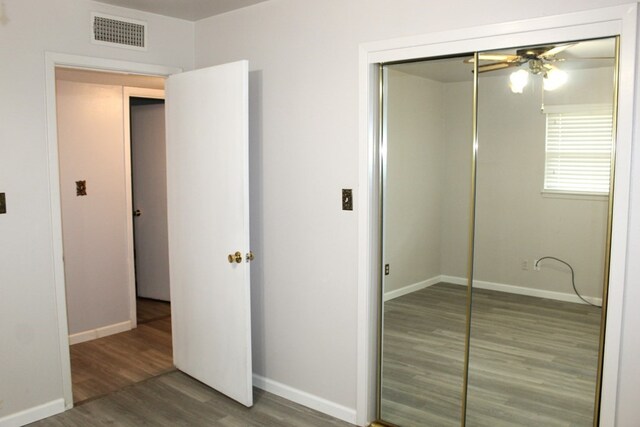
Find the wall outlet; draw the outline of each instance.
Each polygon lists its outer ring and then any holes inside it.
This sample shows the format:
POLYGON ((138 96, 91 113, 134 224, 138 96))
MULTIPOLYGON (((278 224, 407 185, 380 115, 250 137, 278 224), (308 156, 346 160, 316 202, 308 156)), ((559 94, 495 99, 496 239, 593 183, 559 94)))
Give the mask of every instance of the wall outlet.
POLYGON ((533 270, 536 271, 540 271, 541 268, 539 262, 538 262, 539 260, 537 259, 535 260, 534 261, 533 266, 533 270))
POLYGON ((390 273, 390 266, 389 264, 385 264, 385 268, 384 269, 385 275, 389 275, 390 273))
POLYGON ((527 260, 522 260, 521 263, 521 270, 525 271, 529 270, 529 264, 527 260))

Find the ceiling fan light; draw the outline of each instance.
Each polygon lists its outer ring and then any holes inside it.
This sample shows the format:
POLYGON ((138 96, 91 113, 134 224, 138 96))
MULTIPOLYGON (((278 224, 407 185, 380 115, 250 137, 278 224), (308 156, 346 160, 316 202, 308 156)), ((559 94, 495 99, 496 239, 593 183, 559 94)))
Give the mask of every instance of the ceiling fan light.
POLYGON ((551 91, 555 90, 566 83, 568 79, 567 73, 563 71, 556 68, 553 68, 547 72, 543 79, 544 90, 551 91))
POLYGON ((511 74, 509 79, 511 83, 509 85, 513 93, 523 93, 523 88, 527 85, 529 77, 529 72, 525 70, 521 69, 512 73, 511 74))

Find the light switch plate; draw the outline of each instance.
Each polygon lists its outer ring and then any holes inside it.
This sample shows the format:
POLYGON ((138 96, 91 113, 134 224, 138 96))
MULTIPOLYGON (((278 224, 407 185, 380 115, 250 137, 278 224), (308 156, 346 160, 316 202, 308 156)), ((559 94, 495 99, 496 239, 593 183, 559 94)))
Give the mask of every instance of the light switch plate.
POLYGON ((353 209, 352 189, 343 189, 342 192, 342 209, 352 211, 353 209))

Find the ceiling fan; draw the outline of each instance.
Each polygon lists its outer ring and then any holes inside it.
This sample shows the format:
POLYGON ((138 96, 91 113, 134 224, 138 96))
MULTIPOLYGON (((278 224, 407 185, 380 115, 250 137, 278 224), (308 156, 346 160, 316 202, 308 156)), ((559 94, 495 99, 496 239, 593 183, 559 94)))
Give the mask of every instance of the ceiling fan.
MULTIPOLYGON (((550 70, 554 68, 553 63, 566 60, 561 58, 557 58, 556 55, 570 47, 575 45, 575 43, 554 46, 546 46, 518 49, 515 55, 509 54, 497 54, 493 53, 483 54, 479 54, 479 61, 493 61, 492 63, 478 64, 478 72, 480 73, 515 67, 519 67, 527 63, 532 74, 545 74, 550 70)), ((473 63, 475 59, 469 58, 463 62, 469 63, 473 63)))

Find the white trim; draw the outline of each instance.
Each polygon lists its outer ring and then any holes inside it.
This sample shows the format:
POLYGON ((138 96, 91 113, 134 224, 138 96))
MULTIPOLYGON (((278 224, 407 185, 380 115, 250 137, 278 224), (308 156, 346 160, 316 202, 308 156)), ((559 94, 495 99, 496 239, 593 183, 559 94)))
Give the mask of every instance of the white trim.
MULTIPOLYGON (((501 292, 535 297, 567 302, 582 304, 587 304, 573 293, 568 293, 545 290, 508 284, 477 280, 473 280, 473 288, 491 290, 501 292)), ((461 277, 442 275, 439 281, 453 284, 467 286, 469 282, 467 278, 461 277)), ((593 297, 583 297, 592 304, 601 305, 603 299, 593 297)))
POLYGON ((135 97, 159 99, 165 99, 165 94, 164 90, 123 86, 123 109, 124 153, 125 185, 125 210, 127 214, 125 221, 126 225, 127 247, 127 272, 129 287, 130 313, 131 328, 137 328, 137 305, 134 238, 133 209, 132 180, 131 146, 130 101, 130 97, 135 97))
POLYGON ((65 404, 64 399, 60 398, 19 412, 8 415, 0 419, 0 427, 18 427, 29 424, 34 422, 60 413, 65 411, 65 404))
POLYGON ((296 403, 318 411, 331 416, 352 424, 356 424, 356 410, 300 390, 253 373, 253 385, 258 388, 296 403))
POLYGON ((45 52, 45 77, 46 99, 47 129, 47 146, 51 218, 53 266, 57 312, 57 321, 59 341, 62 384, 65 405, 67 409, 73 407, 67 315, 66 306, 66 289, 64 271, 59 174, 57 128, 55 70, 58 66, 146 75, 165 76, 181 72, 180 68, 130 62, 100 58, 45 52))
POLYGON ((376 361, 375 346, 371 345, 371 336, 375 337, 377 312, 371 304, 375 294, 373 287, 379 273, 374 256, 371 252, 378 226, 375 188, 374 157, 376 115, 372 107, 377 103, 377 87, 374 83, 376 63, 498 49, 508 46, 522 46, 549 43, 561 40, 577 40, 620 35, 620 64, 615 179, 614 206, 607 317, 600 415, 600 427, 615 427, 619 359, 622 334, 622 312, 625 281, 632 282, 632 277, 626 277, 628 228, 634 117, 636 54, 638 7, 637 2, 624 5, 507 23, 490 25, 381 41, 360 45, 359 82, 359 165, 360 205, 359 225, 357 360, 357 422, 362 425, 372 420, 376 404, 370 390, 376 386, 371 377, 376 361))
POLYGON ((132 328, 132 321, 126 321, 82 332, 70 335, 69 338, 69 345, 72 345, 96 339, 119 333, 131 330, 132 328))
POLYGON ((390 291, 384 293, 384 297, 383 299, 385 302, 420 290, 434 285, 441 282, 443 276, 439 275, 423 281, 404 286, 400 288, 390 291))

